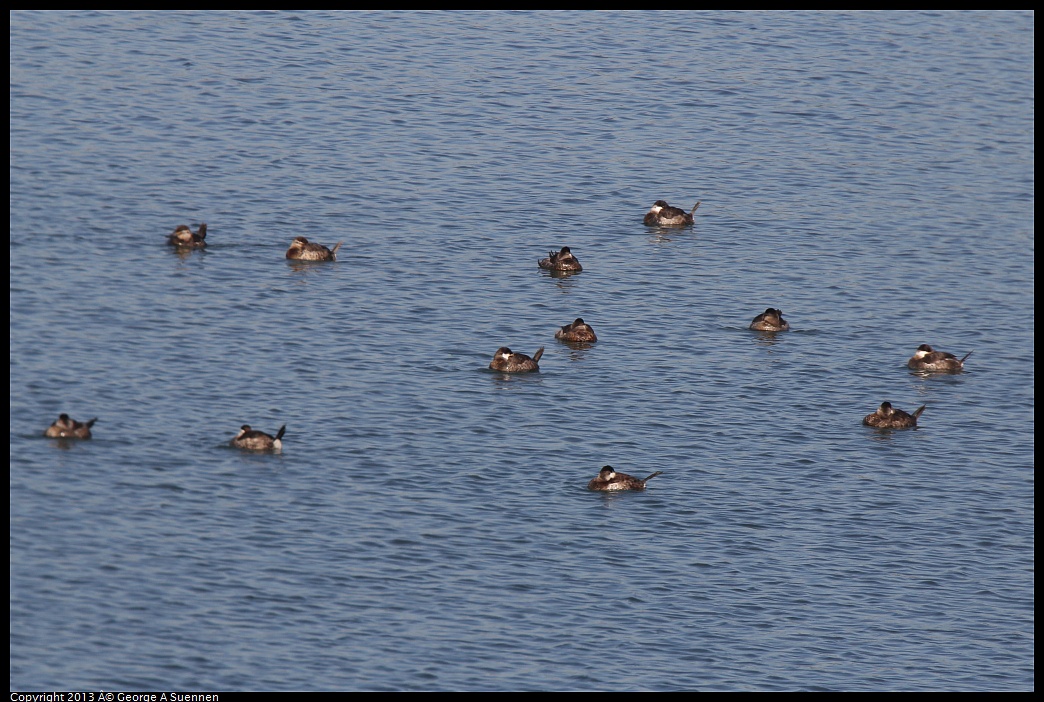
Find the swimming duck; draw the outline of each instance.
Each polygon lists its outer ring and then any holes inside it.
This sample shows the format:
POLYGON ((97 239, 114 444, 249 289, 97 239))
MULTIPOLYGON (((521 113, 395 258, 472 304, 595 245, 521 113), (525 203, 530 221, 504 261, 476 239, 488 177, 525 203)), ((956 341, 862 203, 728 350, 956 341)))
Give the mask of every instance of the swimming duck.
POLYGON ((910 369, 924 371, 934 371, 957 372, 963 370, 963 363, 970 356, 972 352, 959 359, 953 354, 947 352, 937 351, 927 344, 921 344, 907 364, 910 369))
POLYGON ((249 425, 243 425, 237 435, 230 442, 231 446, 242 449, 261 451, 277 451, 281 449, 282 445, 281 440, 285 432, 286 425, 281 426, 275 437, 263 432, 256 430, 252 430, 249 425))
POLYGON ((539 268, 555 271, 567 271, 578 272, 583 270, 579 261, 572 253, 568 247, 564 247, 559 251, 553 251, 549 252, 549 257, 538 261, 539 268))
POLYGON ((192 232, 189 226, 183 224, 178 226, 173 233, 168 236, 168 244, 178 247, 190 248, 195 247, 197 248, 206 246, 205 238, 207 233, 207 225, 203 222, 196 233, 192 232))
POLYGON ((343 241, 336 244, 332 250, 320 244, 310 242, 303 236, 295 237, 286 253, 286 258, 294 260, 321 261, 335 261, 336 253, 343 243, 343 241))
POLYGON ((494 358, 488 367, 493 370, 505 372, 528 372, 539 371, 538 362, 542 355, 545 347, 541 347, 532 358, 524 354, 518 353, 514 353, 507 347, 500 347, 496 352, 494 358))
POLYGON ((577 318, 570 324, 565 325, 556 331, 555 338, 569 342, 592 342, 597 341, 597 337, 593 329, 581 318, 577 318))
POLYGON ((644 217, 644 224, 648 226, 683 226, 692 225, 694 222, 693 214, 700 204, 698 201, 689 213, 679 208, 670 206, 665 200, 657 200, 644 217))
POLYGON ((626 474, 617 472, 610 466, 606 465, 601 470, 598 476, 590 481, 588 485, 588 490, 597 491, 638 490, 644 490, 648 480, 662 474, 662 470, 655 472, 644 479, 639 479, 626 474))
POLYGON ((45 436, 51 438, 90 439, 92 435, 90 429, 97 420, 97 418, 93 418, 85 422, 79 422, 71 419, 68 415, 63 413, 59 417, 45 432, 45 436))
POLYGON ((748 329, 759 331, 771 331, 776 332, 789 330, 790 326, 788 322, 784 320, 780 309, 768 308, 765 312, 755 317, 748 329))
POLYGON ((920 407, 911 414, 893 407, 890 402, 885 401, 874 413, 866 416, 863 420, 864 425, 878 428, 897 429, 911 428, 916 427, 918 418, 925 409, 926 405, 920 407))

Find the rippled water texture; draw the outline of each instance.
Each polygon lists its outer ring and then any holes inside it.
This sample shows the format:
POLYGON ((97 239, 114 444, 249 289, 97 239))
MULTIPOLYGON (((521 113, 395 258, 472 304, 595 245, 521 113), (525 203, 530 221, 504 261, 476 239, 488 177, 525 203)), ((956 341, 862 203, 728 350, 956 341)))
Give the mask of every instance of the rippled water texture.
POLYGON ((1033 392, 1034 18, 1033 13, 428 13, 14 13, 10 17, 10 631, 11 689, 706 690, 1032 690, 1034 686, 1033 392), (964 374, 919 376, 904 365, 920 343, 970 357, 964 374), (644 493, 594 494, 584 488, 605 463, 638 477, 663 470, 644 493), (885 399, 908 411, 927 403, 917 430, 877 432, 860 422, 885 399), (243 453, 227 446, 242 423, 272 433, 287 424, 281 455, 243 453), (686 209, 701 201, 692 229, 644 228, 641 216, 659 198, 686 209), (92 441, 62 445, 40 434, 59 414, 98 419, 92 441), (544 346, 539 374, 508 376, 486 369, 497 347, 531 354, 544 346), (289 263, 283 253, 298 234, 329 246, 343 240, 337 263, 289 263), (209 224, 206 250, 179 254, 164 244, 176 224, 209 224), (559 278, 537 269, 537 259, 569 245, 585 270, 559 278), (580 315, 598 332, 598 343, 571 347, 553 333, 580 315), (793 330, 772 336, 746 329, 765 307, 781 307, 793 330))

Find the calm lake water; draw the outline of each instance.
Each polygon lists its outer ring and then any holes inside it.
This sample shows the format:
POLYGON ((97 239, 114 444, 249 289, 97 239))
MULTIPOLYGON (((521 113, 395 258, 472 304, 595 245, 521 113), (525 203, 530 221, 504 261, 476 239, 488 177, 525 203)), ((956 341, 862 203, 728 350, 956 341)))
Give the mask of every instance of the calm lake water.
POLYGON ((1030 13, 14 13, 10 15, 10 679, 11 689, 704 690, 1032 690, 1034 686, 1034 15, 1030 13), (920 343, 970 357, 962 375, 920 376, 904 365, 920 343), (639 476, 663 470, 644 493, 592 494, 585 486, 605 463, 639 476), (916 431, 878 432, 860 424, 884 399, 908 410, 927 404, 916 431), (271 432, 288 425, 281 455, 245 454, 227 446, 242 423, 271 432), (700 200, 695 227, 670 231, 642 226, 642 214, 659 198, 687 209, 700 200), (530 354, 545 346, 539 375, 507 376, 486 369, 501 345, 530 354), (98 419, 92 441, 62 445, 41 433, 61 413, 98 419), (342 247, 336 264, 297 264, 283 255, 294 235, 342 247), (209 224, 207 249, 180 255, 164 244, 176 224, 209 224), (556 279, 535 262, 566 244, 585 271, 556 279), (552 335, 580 315, 597 330, 598 343, 572 348, 552 335), (793 330, 773 336, 746 329, 767 306, 782 308, 793 330))

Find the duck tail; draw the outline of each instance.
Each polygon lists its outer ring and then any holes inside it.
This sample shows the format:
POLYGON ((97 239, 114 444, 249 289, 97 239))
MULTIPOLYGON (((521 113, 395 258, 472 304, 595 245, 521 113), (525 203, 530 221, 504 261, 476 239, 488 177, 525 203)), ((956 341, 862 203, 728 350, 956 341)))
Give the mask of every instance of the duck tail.
POLYGON ((968 352, 965 356, 961 358, 959 362, 963 365, 964 361, 974 352, 968 352))
POLYGON ((690 216, 692 216, 701 203, 699 200, 694 206, 690 212, 690 216))
POLYGON ((923 405, 920 407, 912 413, 912 418, 917 419, 922 413, 926 408, 926 405, 923 405))
POLYGON ((656 471, 643 480, 643 482, 646 482, 654 477, 661 475, 664 471, 656 471))
POLYGON ((335 256, 337 252, 344 242, 340 241, 332 248, 331 252, 331 256, 335 256))
POLYGON ((98 419, 97 417, 96 417, 89 420, 84 423, 85 425, 88 429, 92 427, 98 419))
POLYGON ((287 425, 283 425, 278 431, 275 440, 281 440, 285 432, 286 426, 287 425))
POLYGON ((534 353, 533 360, 534 362, 538 362, 542 355, 544 351, 544 347, 540 347, 535 354, 534 353))
POLYGON ((198 231, 198 235, 200 240, 205 240, 207 232, 207 227, 206 223, 201 223, 198 231))

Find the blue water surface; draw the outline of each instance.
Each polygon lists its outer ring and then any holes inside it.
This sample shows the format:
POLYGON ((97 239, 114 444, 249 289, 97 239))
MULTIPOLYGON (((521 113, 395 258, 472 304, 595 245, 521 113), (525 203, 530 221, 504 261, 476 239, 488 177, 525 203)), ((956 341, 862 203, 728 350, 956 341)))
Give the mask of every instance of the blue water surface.
POLYGON ((431 13, 15 12, 10 15, 10 682, 13 689, 698 690, 1033 690, 1034 614, 1034 15, 1030 13, 431 13), (904 365, 920 343, 970 357, 963 374, 919 376, 904 365), (584 488, 605 463, 640 477, 662 470, 644 493, 594 494, 584 488), (907 410, 927 404, 916 430, 879 433, 860 424, 885 399, 907 410), (287 425, 282 454, 245 454, 227 446, 242 423, 270 432, 287 425), (486 369, 496 348, 532 353, 544 346, 540 374, 509 376, 486 369), (98 419, 91 442, 57 443, 41 433, 61 413, 98 419), (283 252, 297 235, 328 245, 344 241, 336 264, 287 262, 283 252), (670 230, 641 225, 654 200, 697 210, 695 227, 670 230), (176 224, 209 224, 206 250, 178 253, 164 243, 176 224), (566 244, 584 264, 583 273, 554 278, 535 262, 566 244), (553 332, 580 315, 597 330, 598 343, 571 347, 553 332), (746 329, 765 307, 781 307, 793 330, 772 336, 746 329))

